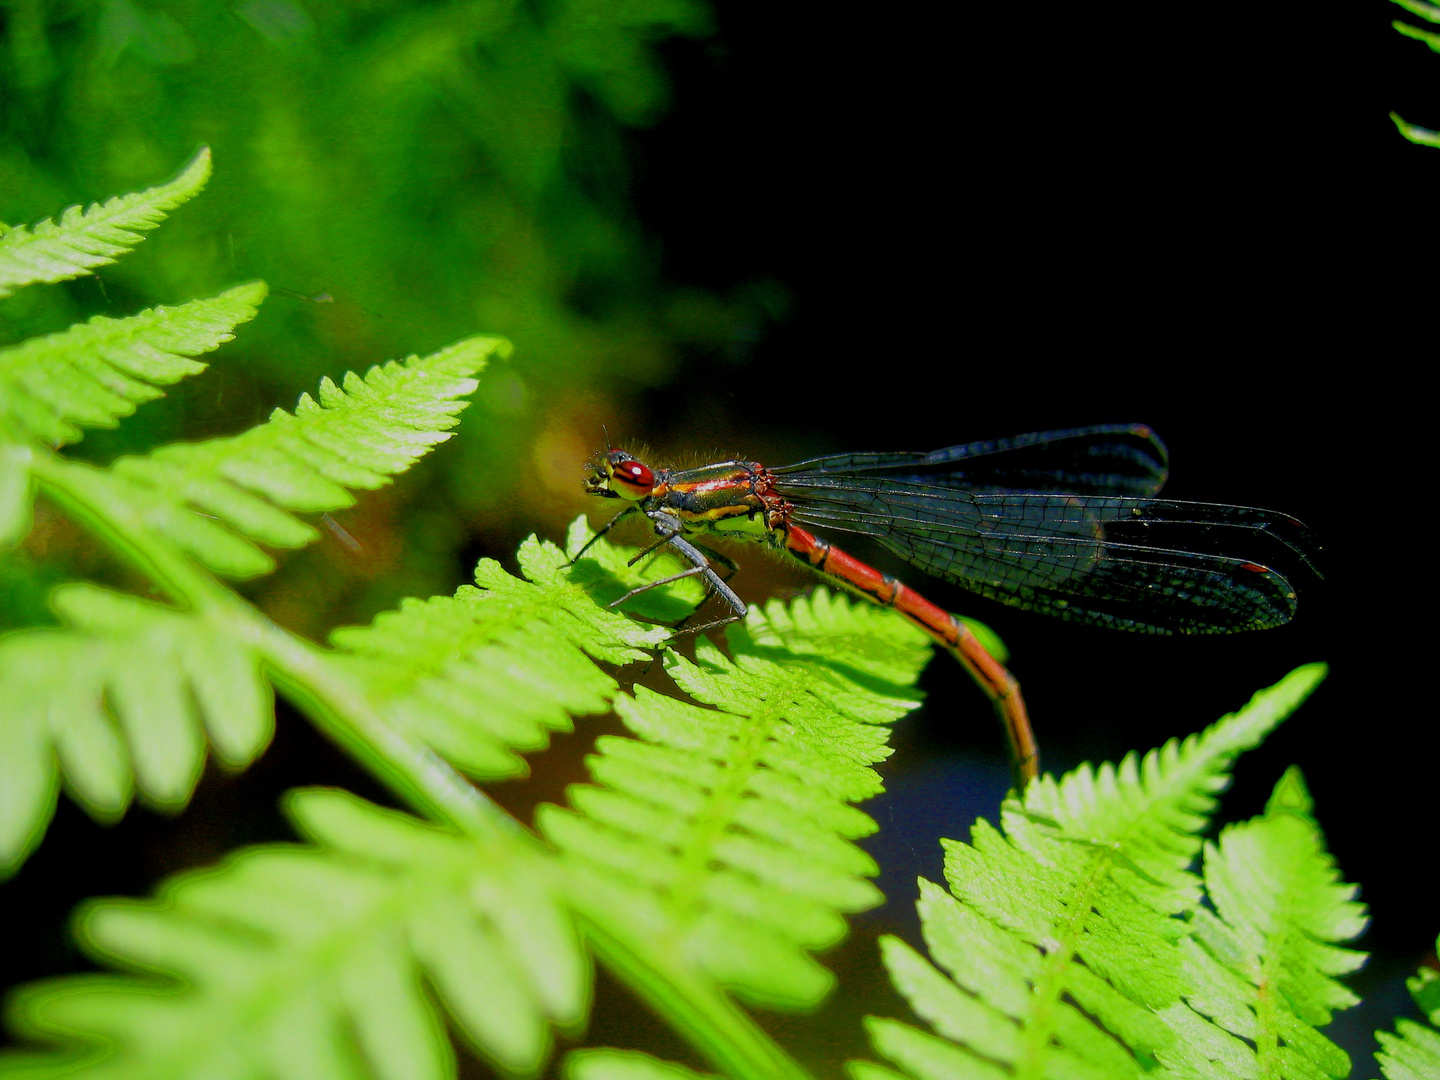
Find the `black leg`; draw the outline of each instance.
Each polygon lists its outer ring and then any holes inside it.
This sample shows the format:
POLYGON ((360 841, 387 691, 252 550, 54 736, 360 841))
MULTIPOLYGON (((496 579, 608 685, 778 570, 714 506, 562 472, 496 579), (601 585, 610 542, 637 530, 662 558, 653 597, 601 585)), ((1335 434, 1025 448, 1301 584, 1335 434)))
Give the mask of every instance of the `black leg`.
POLYGON ((637 508, 632 505, 623 510, 604 526, 591 538, 582 547, 568 562, 567 566, 572 565, 582 557, 589 548, 605 535, 618 523, 624 518, 636 512, 637 508))

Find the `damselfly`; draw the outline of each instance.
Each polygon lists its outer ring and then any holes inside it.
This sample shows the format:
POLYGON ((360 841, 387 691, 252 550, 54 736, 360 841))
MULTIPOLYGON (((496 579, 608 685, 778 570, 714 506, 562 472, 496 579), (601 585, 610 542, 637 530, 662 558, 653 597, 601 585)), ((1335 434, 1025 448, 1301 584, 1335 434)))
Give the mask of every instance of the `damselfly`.
POLYGON ((681 574, 642 586, 614 602, 680 577, 699 576, 731 613, 711 626, 744 617, 747 607, 714 569, 712 560, 734 570, 732 562, 688 538, 708 534, 760 542, 795 557, 830 581, 877 604, 894 608, 957 658, 991 700, 1006 730, 1016 780, 1023 784, 1038 774, 1037 750, 1018 683, 963 623, 893 577, 874 569, 809 531, 813 527, 864 534, 926 573, 1004 603, 1084 623, 1152 633, 1226 633, 1280 626, 1296 611, 1296 589, 1276 561, 1316 574, 1314 544, 1302 523, 1284 514, 1254 508, 1156 499, 1167 474, 1167 451, 1157 436, 1143 425, 1106 425, 967 444, 926 453, 852 453, 817 458, 777 469, 738 459, 685 470, 653 469, 622 449, 612 449, 591 464, 583 486, 591 494, 630 502, 595 538, 632 513, 647 516, 659 538, 634 561, 664 546, 690 564, 681 574))

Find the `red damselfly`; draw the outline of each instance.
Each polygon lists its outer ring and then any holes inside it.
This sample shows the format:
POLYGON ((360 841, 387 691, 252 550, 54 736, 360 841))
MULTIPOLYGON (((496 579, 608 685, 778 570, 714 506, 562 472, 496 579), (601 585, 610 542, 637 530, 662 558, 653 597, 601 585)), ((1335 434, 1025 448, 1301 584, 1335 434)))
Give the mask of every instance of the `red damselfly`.
POLYGON ((1000 602, 1084 623, 1152 633, 1226 633, 1280 626, 1294 615, 1297 593, 1281 563, 1314 574, 1316 546, 1300 521, 1259 508, 1156 499, 1167 475, 1168 452, 1157 436, 1144 425, 1105 425, 966 444, 926 453, 851 453, 823 457, 776 469, 739 459, 684 470, 653 469, 622 449, 612 449, 591 464, 584 485, 588 493, 630 502, 594 539, 628 516, 643 513, 660 538, 633 561, 663 547, 680 556, 691 568, 628 593, 614 604, 670 580, 697 575, 731 610, 716 625, 744 617, 746 606, 713 567, 712 560, 734 570, 732 562, 689 538, 708 534, 760 542, 796 558, 836 584, 881 606, 892 607, 954 655, 990 698, 1006 730, 1017 783, 1030 781, 1038 771, 1037 751, 1019 684, 964 623, 903 584, 808 531, 812 527, 867 535, 922 571, 1000 602))

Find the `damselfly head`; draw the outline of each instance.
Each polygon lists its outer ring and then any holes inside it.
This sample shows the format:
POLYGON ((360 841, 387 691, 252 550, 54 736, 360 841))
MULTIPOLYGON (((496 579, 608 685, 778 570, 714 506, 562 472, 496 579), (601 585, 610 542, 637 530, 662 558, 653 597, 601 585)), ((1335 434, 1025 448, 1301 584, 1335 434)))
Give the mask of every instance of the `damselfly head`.
POLYGON ((653 491, 657 480, 652 470, 625 451, 613 448, 606 456, 605 465, 610 483, 610 490, 620 497, 634 501, 648 497, 653 491))

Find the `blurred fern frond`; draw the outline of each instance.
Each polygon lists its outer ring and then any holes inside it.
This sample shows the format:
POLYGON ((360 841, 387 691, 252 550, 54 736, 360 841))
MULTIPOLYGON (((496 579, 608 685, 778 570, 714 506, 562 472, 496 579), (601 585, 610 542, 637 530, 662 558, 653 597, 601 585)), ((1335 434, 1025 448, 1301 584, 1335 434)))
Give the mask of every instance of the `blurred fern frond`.
POLYGON ((520 834, 483 841, 371 805, 342 791, 314 789, 291 792, 286 811, 309 844, 250 847, 210 870, 178 876, 153 901, 93 900, 76 914, 77 936, 94 957, 129 968, 132 974, 74 976, 28 986, 10 1003, 11 1026, 33 1041, 63 1041, 66 1052, 6 1057, 0 1064, 4 1076, 36 1071, 151 1080, 199 1076, 438 1077, 453 1073, 453 1053, 445 1032, 447 1019, 468 1044, 508 1073, 533 1074, 548 1053, 551 1022, 574 1027, 587 1005, 587 967, 564 907, 558 900, 559 880, 520 834))
POLYGON ((1421 1080, 1440 1075, 1440 1023, 1440 973, 1431 967, 1422 967, 1417 974, 1407 980, 1407 986, 1415 1002, 1428 1024, 1422 1024, 1406 1019, 1397 1020, 1395 1033, 1381 1031, 1375 1032, 1381 1048, 1376 1056, 1385 1080, 1421 1080))

